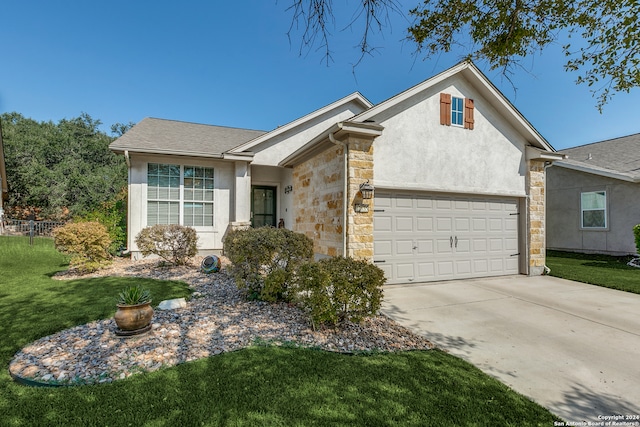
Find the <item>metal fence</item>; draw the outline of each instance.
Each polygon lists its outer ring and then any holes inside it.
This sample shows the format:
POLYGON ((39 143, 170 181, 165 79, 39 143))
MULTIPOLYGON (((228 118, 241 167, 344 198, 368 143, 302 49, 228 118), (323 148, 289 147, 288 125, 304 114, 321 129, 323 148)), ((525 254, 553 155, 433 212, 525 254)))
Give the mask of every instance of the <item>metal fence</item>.
POLYGON ((54 229, 65 224, 64 222, 46 221, 22 220, 4 219, 2 226, 1 225, 0 230, 4 234, 36 236, 42 236, 51 237, 54 229))

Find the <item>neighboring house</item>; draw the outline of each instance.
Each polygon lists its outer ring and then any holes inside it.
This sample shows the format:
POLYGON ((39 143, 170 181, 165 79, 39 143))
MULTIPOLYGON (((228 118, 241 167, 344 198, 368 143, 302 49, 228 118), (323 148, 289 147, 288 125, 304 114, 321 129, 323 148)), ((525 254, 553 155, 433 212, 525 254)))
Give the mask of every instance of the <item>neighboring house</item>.
POLYGON ((200 237, 201 252, 221 251, 225 234, 230 228, 279 224, 312 238, 317 256, 345 255, 369 260, 384 269, 389 284, 515 274, 542 274, 545 260, 544 205, 545 164, 562 158, 482 73, 470 62, 463 62, 375 106, 357 92, 275 130, 267 132, 195 124, 146 118, 110 145, 112 150, 125 155, 129 169, 129 248, 135 258, 140 255, 133 239, 142 228, 157 223, 178 223, 195 227, 200 237), (374 191, 371 199, 366 198, 368 192, 366 184, 374 191))
POLYGON ((632 228, 640 222, 640 134, 627 136, 581 146, 561 151, 569 157, 562 161, 554 163, 547 171, 547 240, 549 248, 568 251, 617 255, 636 254, 636 250, 632 228))

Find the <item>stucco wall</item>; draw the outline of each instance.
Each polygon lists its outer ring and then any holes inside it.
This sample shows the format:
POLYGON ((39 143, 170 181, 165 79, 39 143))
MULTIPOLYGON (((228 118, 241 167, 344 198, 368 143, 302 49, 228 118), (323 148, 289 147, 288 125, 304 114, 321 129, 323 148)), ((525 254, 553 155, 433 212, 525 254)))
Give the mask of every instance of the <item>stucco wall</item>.
POLYGON ((135 243, 135 237, 147 224, 147 163, 156 163, 179 164, 190 166, 201 166, 214 168, 214 227, 195 227, 199 237, 198 249, 203 252, 210 251, 217 251, 222 249, 222 239, 226 231, 234 211, 233 202, 233 192, 235 176, 234 163, 208 159, 181 157, 132 155, 130 159, 131 165, 129 172, 129 201, 128 210, 129 214, 128 229, 128 248, 134 257, 139 257, 138 249, 135 243))
POLYGON ((514 196, 522 197, 526 195, 526 179, 527 167, 524 153, 527 143, 475 90, 463 77, 457 76, 418 94, 373 119, 385 128, 383 134, 375 140, 374 171, 377 186, 389 188, 514 196), (441 91, 455 96, 475 99, 475 126, 472 131, 455 126, 440 125, 440 95, 441 91))
POLYGON ((556 166, 547 169, 547 248, 570 251, 616 254, 636 254, 636 249, 632 230, 633 226, 640 223, 640 184, 600 176, 556 166), (581 192, 598 191, 607 191, 607 214, 608 228, 600 230, 581 229, 581 210, 580 202, 581 192))
POLYGON ((281 161, 318 135, 339 121, 346 120, 363 111, 363 106, 356 102, 352 101, 330 110, 311 120, 305 121, 280 135, 271 139, 267 142, 249 150, 256 152, 253 161, 253 165, 268 165, 275 166, 281 161))
POLYGON ((293 202, 295 209, 295 216, 293 226, 294 231, 303 233, 313 240, 315 253, 329 256, 342 255, 343 249, 342 244, 343 226, 344 160, 342 147, 335 146, 328 149, 322 153, 300 164, 293 169, 293 202))

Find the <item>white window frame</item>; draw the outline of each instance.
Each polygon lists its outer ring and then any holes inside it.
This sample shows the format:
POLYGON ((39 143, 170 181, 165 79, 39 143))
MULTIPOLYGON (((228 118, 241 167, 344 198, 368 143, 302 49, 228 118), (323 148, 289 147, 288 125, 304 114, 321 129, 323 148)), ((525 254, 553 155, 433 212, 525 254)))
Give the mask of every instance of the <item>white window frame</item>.
POLYGON ((451 96, 451 126, 464 127, 465 100, 466 99, 454 96, 451 96), (459 105, 459 109, 456 109, 454 105, 458 103, 459 105), (459 123, 457 118, 460 118, 459 123))
POLYGON ((581 191, 580 196, 580 220, 581 228, 587 230, 604 230, 608 229, 608 205, 607 190, 596 190, 594 191, 581 191), (589 211, 603 211, 604 215, 604 226, 585 226, 584 219, 584 214, 589 211), (584 208, 584 196, 589 194, 600 194, 604 196, 604 206, 596 208, 584 208))
MULTIPOLYGON (((147 165, 147 185, 146 198, 147 214, 146 216, 147 226, 154 225, 154 221, 149 221, 149 208, 150 202, 159 202, 176 203, 178 206, 178 217, 177 222, 171 220, 171 215, 169 215, 169 223, 189 226, 199 230, 213 230, 215 227, 215 221, 216 217, 215 212, 215 168, 207 166, 197 166, 167 163, 148 162, 147 165), (156 165, 159 167, 166 166, 170 168, 179 168, 179 185, 177 198, 175 193, 167 198, 150 197, 150 171, 151 165, 156 165), (191 196, 189 199, 185 198, 185 169, 189 168, 198 169, 204 169, 207 176, 203 177, 204 186, 202 189, 202 201, 199 197, 191 196), (185 205, 194 203, 206 205, 210 205, 210 214, 205 215, 211 218, 211 225, 198 225, 186 224, 185 205), (210 170, 210 174, 207 174, 206 170, 210 170)), ((195 187, 186 187, 187 193, 195 187)), ((166 224, 163 222, 155 222, 155 224, 166 224)), ((197 179, 201 177, 193 177, 193 179, 197 179)))

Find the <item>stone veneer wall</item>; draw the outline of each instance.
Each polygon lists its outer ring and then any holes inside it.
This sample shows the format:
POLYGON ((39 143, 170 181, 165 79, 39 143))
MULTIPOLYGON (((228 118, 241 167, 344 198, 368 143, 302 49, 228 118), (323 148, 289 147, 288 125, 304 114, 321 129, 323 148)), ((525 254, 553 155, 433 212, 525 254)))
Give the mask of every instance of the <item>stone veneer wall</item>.
POLYGON ((293 168, 293 191, 295 215, 293 230, 305 234, 314 241, 314 253, 331 256, 342 255, 343 247, 342 241, 343 225, 344 158, 342 147, 334 146, 293 168))
POLYGON ((359 185, 369 180, 373 186, 373 140, 369 138, 360 138, 353 136, 349 136, 347 142, 349 147, 348 154, 348 195, 349 205, 347 231, 347 255, 357 259, 363 259, 372 262, 374 253, 373 222, 373 199, 367 200, 362 200, 359 185), (354 212, 357 203, 365 203, 369 205, 369 210, 365 213, 354 212))
POLYGON ((529 230, 528 236, 529 260, 529 275, 543 275, 546 255, 545 238, 545 174, 544 161, 540 160, 530 160, 528 174, 529 192, 528 224, 529 230))

